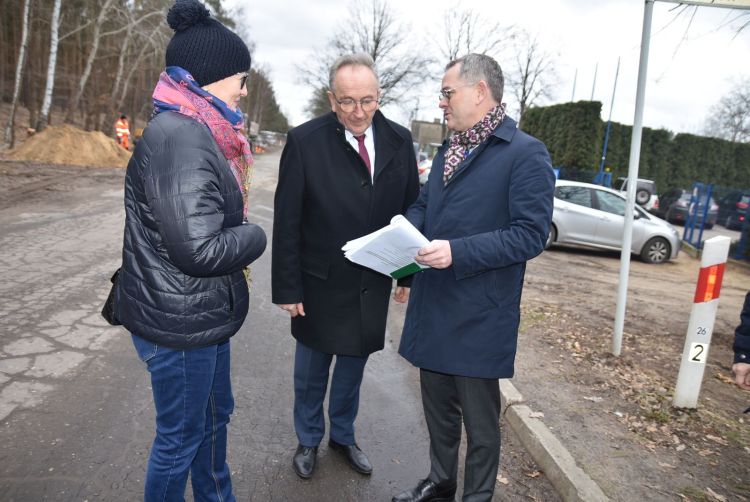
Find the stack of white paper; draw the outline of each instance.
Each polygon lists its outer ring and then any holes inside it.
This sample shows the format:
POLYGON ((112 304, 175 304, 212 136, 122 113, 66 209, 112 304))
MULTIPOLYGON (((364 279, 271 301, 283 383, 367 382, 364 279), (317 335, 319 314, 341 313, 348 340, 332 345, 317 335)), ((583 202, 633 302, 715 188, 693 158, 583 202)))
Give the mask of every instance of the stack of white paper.
POLYGON ((342 248, 346 257, 353 262, 367 267, 396 279, 404 277, 429 267, 417 263, 413 260, 419 250, 430 242, 402 215, 396 215, 392 219, 390 224, 370 234, 348 242, 342 248))

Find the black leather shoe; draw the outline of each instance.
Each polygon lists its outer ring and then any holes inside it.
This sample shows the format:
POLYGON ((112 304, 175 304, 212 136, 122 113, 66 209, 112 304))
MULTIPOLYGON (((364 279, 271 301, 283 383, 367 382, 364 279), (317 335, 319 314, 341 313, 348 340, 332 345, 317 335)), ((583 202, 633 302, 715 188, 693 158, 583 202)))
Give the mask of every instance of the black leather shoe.
POLYGON ((372 465, 367 457, 356 444, 350 445, 344 445, 329 439, 329 446, 332 450, 337 451, 343 454, 350 465, 353 469, 360 473, 368 475, 372 473, 372 465))
POLYGON ((293 460, 293 467, 296 474, 303 479, 307 479, 311 478, 316 464, 316 462, 318 447, 307 447, 300 444, 297 448, 293 460))
POLYGON ((455 484, 447 486, 441 486, 427 478, 419 481, 416 487, 398 494, 392 498, 392 502, 453 502, 457 487, 455 484))

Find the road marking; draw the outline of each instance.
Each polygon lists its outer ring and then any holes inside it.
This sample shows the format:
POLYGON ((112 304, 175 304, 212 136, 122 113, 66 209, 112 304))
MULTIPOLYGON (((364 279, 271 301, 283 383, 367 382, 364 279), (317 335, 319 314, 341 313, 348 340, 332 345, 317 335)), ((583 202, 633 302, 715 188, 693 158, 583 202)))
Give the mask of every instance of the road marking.
POLYGON ((273 213, 274 211, 274 209, 270 207, 263 205, 256 205, 252 207, 255 209, 260 209, 273 213))

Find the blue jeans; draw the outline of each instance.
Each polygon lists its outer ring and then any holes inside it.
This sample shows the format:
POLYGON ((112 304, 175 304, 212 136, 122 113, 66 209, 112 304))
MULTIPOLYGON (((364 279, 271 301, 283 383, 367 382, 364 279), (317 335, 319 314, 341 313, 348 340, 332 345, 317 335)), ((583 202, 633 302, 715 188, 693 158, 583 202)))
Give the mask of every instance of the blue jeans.
MULTIPOLYGON (((325 433, 325 421, 323 411, 323 405, 327 389, 330 366, 334 355, 320 352, 297 341, 295 355, 294 378, 294 423, 299 442, 302 446, 315 447, 320 443, 325 433)), ((328 412, 331 428, 329 438, 343 445, 355 444, 354 422, 357 416, 360 396, 360 388, 364 370, 368 357, 346 356, 337 355, 331 383, 328 412)))
POLYGON ((226 460, 227 425, 234 406, 230 380, 230 342, 198 349, 178 350, 162 347, 135 336, 131 336, 138 355, 146 364, 150 373, 156 414, 156 435, 151 449, 146 476, 144 500, 148 502, 182 502, 189 473, 195 501, 233 502, 230 473, 226 460))

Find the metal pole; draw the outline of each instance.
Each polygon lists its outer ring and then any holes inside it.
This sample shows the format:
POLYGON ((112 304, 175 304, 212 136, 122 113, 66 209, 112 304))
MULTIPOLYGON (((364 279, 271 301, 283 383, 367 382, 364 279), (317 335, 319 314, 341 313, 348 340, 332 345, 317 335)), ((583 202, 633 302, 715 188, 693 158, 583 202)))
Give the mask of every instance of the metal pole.
POLYGON ((598 72, 598 62, 597 62, 595 67, 595 71, 594 76, 592 87, 591 96, 590 100, 593 101, 594 97, 594 93, 596 84, 596 80, 598 72))
POLYGON ((619 74, 620 61, 620 57, 618 57, 618 61, 612 95, 610 107, 608 120, 606 129, 604 142, 603 149, 600 166, 600 173, 604 173, 605 164, 608 142, 611 126, 611 120, 615 97, 617 82, 619 74))
POLYGON ((618 292, 612 348, 613 355, 619 356, 621 351, 630 264, 632 241, 632 233, 635 198, 637 183, 641 143, 644 103, 650 39, 654 0, 645 0, 645 4, 640 57, 633 129, 632 133, 627 188, 627 196, 621 257, 621 264, 619 277, 618 292))
POLYGON ((577 73, 578 73, 577 69, 575 70, 574 79, 572 93, 571 98, 571 102, 574 102, 575 93, 577 80, 577 73))

